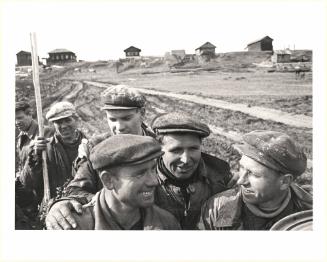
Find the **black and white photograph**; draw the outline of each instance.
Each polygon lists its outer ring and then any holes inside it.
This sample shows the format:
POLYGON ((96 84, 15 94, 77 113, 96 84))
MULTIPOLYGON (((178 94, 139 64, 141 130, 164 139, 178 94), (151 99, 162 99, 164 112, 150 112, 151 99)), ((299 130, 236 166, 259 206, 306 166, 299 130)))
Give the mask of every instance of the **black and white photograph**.
POLYGON ((311 1, 168 1, 2 1, 1 6, 1 156, 1 261, 255 261, 325 261, 326 227, 326 38, 326 2, 321 0, 311 1))

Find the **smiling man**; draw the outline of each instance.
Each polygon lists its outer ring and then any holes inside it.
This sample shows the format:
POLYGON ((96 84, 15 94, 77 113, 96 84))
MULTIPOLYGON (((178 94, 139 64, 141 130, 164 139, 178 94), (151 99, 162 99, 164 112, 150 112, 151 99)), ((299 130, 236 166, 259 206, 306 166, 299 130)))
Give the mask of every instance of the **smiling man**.
POLYGON ((273 131, 254 131, 244 135, 243 139, 245 143, 236 147, 242 155, 240 162, 239 178, 238 181, 239 188, 226 191, 218 194, 209 199, 202 208, 201 220, 199 224, 200 229, 222 230, 226 229, 235 230, 269 230, 274 223, 287 216, 294 213, 305 210, 312 209, 312 195, 293 182, 295 178, 305 172, 307 159, 301 148, 288 136, 282 133, 273 131))
POLYGON ((228 163, 218 158, 202 152, 202 139, 210 135, 210 131, 208 126, 195 120, 189 116, 179 113, 170 113, 158 117, 153 123, 153 130, 155 131, 165 153, 158 161, 159 186, 156 192, 155 200, 156 204, 172 213, 177 219, 181 225, 182 229, 195 229, 200 217, 201 206, 208 198, 217 193, 229 189, 228 184, 232 178, 228 163))
POLYGON ((50 190, 50 197, 52 198, 56 197, 58 188, 59 188, 68 180, 72 178, 72 164, 78 153, 78 148, 81 141, 85 136, 78 128, 78 117, 74 106, 70 102, 65 101, 56 103, 52 106, 46 116, 49 121, 53 123, 55 130, 54 135, 49 139, 42 137, 36 137, 34 143, 30 145, 29 158, 24 167, 24 171, 20 177, 22 183, 27 190, 35 190, 39 204, 42 200, 43 196, 43 186, 42 165, 41 154, 42 150, 46 150, 47 156, 47 162, 50 190))
POLYGON ((78 224, 77 229, 102 230, 176 230, 181 228, 172 214, 154 205, 154 192, 158 183, 156 171, 156 158, 160 157, 163 153, 159 143, 154 139, 150 137, 125 134, 126 135, 118 135, 108 138, 97 145, 91 150, 90 159, 93 166, 98 172, 104 188, 98 192, 93 198, 91 202, 83 207, 83 215, 72 213, 78 224))

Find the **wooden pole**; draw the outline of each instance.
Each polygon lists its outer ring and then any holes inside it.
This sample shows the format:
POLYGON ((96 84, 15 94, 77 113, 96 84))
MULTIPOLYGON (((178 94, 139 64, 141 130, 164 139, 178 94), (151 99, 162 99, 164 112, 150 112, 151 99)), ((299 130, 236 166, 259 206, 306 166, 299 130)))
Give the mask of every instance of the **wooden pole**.
MULTIPOLYGON (((33 79, 35 94, 36 106, 37 112, 37 116, 39 131, 39 136, 44 137, 44 130, 42 110, 42 106, 40 90, 39 75, 39 62, 37 52, 36 34, 34 33, 30 33, 31 45, 32 65, 33 79)), ((44 193, 44 202, 47 203, 50 199, 50 192, 48 172, 46 157, 46 152, 44 149, 42 152, 42 163, 43 171, 44 193)))

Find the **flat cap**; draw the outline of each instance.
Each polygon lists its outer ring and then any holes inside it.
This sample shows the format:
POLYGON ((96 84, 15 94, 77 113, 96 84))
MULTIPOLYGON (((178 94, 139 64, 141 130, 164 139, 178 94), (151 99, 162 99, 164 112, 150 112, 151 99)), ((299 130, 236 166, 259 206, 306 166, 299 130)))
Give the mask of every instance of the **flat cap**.
POLYGON ((242 154, 247 156, 272 169, 285 174, 291 174, 295 176, 299 176, 305 171, 307 163, 307 159, 301 148, 287 135, 281 132, 257 130, 246 134, 243 136, 244 144, 235 146, 236 149, 242 154))
POLYGON ((56 120, 68 117, 73 115, 77 115, 76 110, 73 104, 67 101, 63 101, 57 103, 52 106, 46 115, 47 120, 51 121, 51 122, 56 120))
POLYGON ((154 121, 152 125, 153 130, 158 134, 179 133, 191 133, 199 135, 201 137, 205 137, 209 136, 210 132, 209 127, 205 124, 195 120, 191 117, 181 113, 169 113, 157 117, 154 121))
POLYGON ((146 102, 146 98, 139 92, 135 89, 127 86, 125 85, 119 85, 111 87, 110 87, 105 90, 101 95, 101 99, 104 105, 101 110, 108 110, 127 109, 140 108, 144 107, 146 102))
POLYGON ((96 145, 91 151, 90 156, 90 160, 94 169, 100 169, 105 167, 107 168, 125 165, 133 165, 143 163, 156 158, 160 157, 163 153, 160 145, 154 138, 147 136, 142 136, 127 134, 118 134, 110 137, 96 145))
POLYGON ((18 101, 20 102, 16 102, 15 107, 15 111, 24 110, 29 109, 27 108, 31 108, 30 107, 29 103, 28 103, 24 101, 18 101))

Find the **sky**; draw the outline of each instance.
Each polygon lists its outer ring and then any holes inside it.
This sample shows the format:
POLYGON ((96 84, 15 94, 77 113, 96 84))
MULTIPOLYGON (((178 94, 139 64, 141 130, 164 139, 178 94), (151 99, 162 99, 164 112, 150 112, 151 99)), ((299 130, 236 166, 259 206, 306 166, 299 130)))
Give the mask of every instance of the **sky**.
POLYGON ((244 51, 248 43, 261 38, 267 35, 274 39, 273 44, 275 50, 287 48, 304 49, 314 49, 316 24, 320 22, 317 13, 321 8, 310 1, 297 1, 295 6, 293 1, 231 1, 227 2, 219 1, 183 1, 179 2, 165 1, 85 1, 81 2, 77 1, 70 2, 14 1, 5 5, 1 17, 4 30, 10 40, 10 48, 13 56, 21 50, 31 51, 29 33, 36 32, 38 53, 41 58, 49 57, 47 53, 57 48, 65 48, 76 53, 77 59, 90 61, 114 59, 124 57, 123 50, 132 45, 142 49, 141 56, 162 56, 168 51, 176 49, 183 49, 188 53, 194 53, 195 49, 208 41, 215 45, 217 53, 223 52, 244 51))

